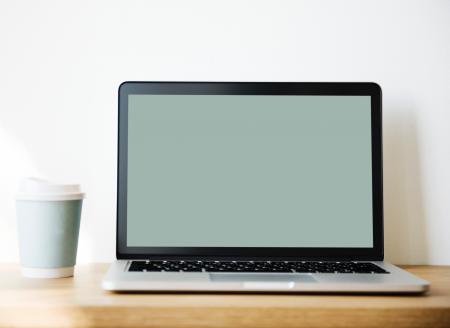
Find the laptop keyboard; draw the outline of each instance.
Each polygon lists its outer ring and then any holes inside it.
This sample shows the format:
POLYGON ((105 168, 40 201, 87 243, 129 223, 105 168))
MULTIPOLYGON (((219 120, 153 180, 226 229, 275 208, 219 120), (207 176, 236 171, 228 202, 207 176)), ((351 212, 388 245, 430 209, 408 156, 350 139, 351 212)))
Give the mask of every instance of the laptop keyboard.
POLYGON ((345 273, 352 274, 356 273, 361 274, 384 274, 389 273, 380 267, 370 262, 339 262, 293 261, 144 261, 132 261, 129 267, 128 271, 133 272, 245 272, 300 273, 345 273))

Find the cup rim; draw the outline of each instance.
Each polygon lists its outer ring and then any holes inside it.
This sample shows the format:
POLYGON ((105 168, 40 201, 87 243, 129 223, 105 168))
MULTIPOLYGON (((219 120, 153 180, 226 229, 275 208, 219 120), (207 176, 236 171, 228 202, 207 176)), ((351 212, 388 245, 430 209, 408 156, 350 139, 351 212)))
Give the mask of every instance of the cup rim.
POLYGON ((61 193, 59 194, 17 194, 16 196, 16 200, 25 200, 46 201, 51 201, 72 200, 80 200, 85 198, 85 193, 61 193))

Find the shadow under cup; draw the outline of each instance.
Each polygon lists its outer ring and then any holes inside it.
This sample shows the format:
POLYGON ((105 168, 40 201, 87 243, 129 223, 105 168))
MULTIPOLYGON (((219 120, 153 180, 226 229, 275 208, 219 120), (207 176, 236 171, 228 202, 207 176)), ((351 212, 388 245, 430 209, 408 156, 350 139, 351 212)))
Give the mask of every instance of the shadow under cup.
POLYGON ((18 226, 18 233, 22 274, 29 277, 49 278, 66 277, 73 276, 74 266, 76 262, 77 247, 80 223, 82 204, 82 199, 74 200, 17 200, 16 203, 18 226))

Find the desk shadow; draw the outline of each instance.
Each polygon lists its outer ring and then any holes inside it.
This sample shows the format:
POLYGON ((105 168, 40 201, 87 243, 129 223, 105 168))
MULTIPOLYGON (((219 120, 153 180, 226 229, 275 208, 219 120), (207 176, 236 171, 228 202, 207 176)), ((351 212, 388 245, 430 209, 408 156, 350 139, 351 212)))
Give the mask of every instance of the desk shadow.
POLYGON ((389 114, 384 120, 383 136, 384 178, 384 220, 385 242, 385 259, 398 264, 426 264, 428 260, 426 217, 423 204, 422 182, 421 157, 417 133, 417 123, 413 111, 407 110, 389 114))

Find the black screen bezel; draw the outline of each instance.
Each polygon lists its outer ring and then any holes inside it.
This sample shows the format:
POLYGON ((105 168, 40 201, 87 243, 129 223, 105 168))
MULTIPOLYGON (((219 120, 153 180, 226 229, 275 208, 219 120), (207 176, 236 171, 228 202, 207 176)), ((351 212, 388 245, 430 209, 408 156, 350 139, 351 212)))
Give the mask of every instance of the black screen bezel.
POLYGON ((260 259, 269 260, 296 260, 300 259, 321 260, 365 260, 378 261, 383 260, 384 255, 383 238, 383 201, 382 178, 382 120, 381 89, 378 84, 370 82, 123 82, 119 88, 118 133, 117 203, 117 224, 116 255, 117 259, 205 259, 221 260, 225 259, 256 260, 260 259), (373 248, 330 248, 258 247, 127 247, 127 176, 128 98, 129 94, 181 94, 216 95, 366 95, 371 97, 372 170, 373 212, 373 248))

